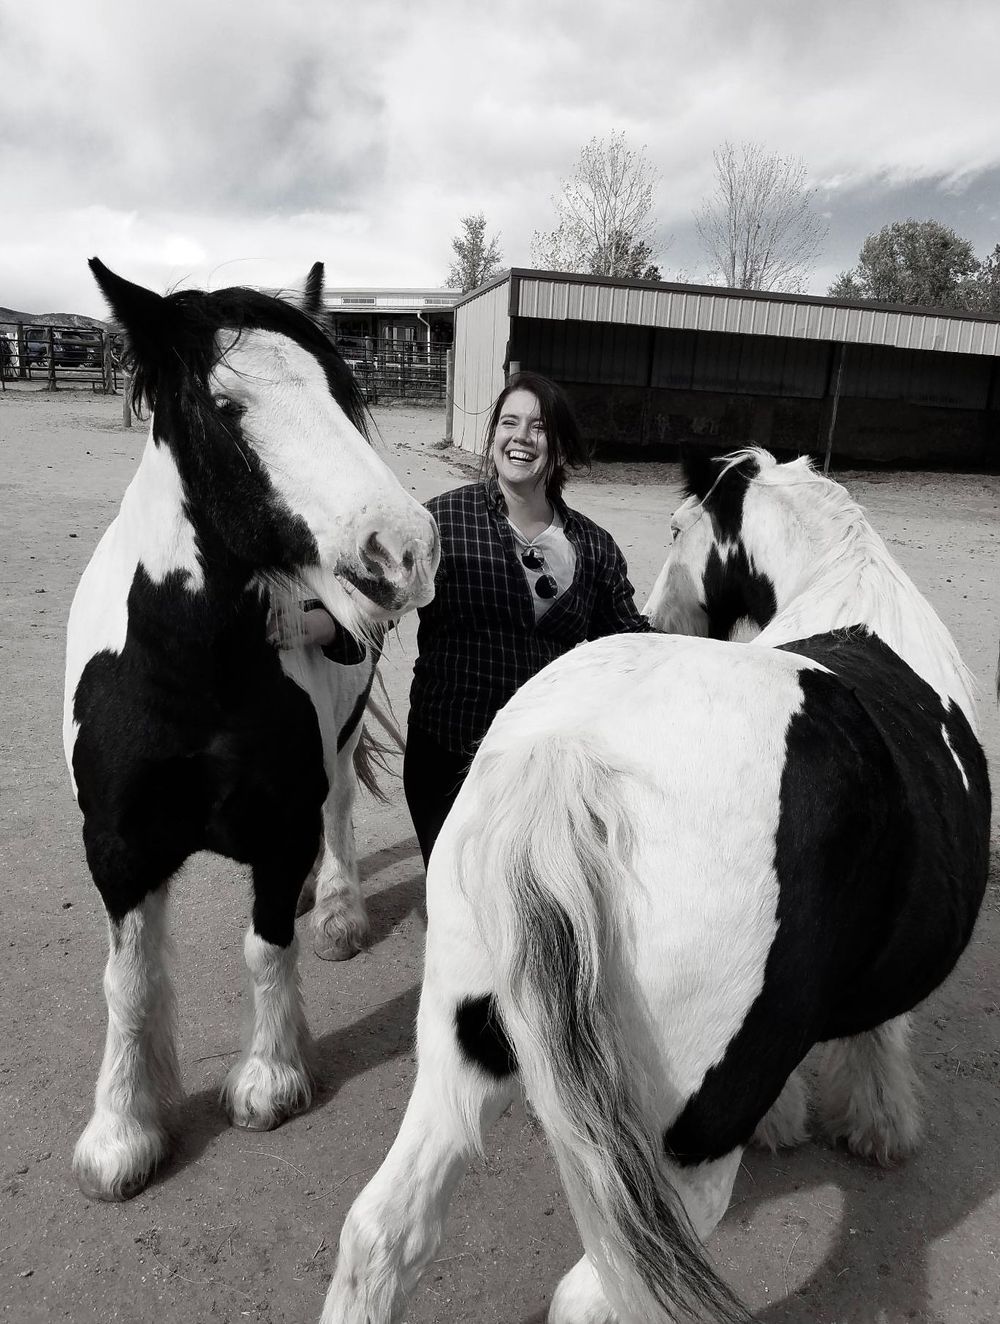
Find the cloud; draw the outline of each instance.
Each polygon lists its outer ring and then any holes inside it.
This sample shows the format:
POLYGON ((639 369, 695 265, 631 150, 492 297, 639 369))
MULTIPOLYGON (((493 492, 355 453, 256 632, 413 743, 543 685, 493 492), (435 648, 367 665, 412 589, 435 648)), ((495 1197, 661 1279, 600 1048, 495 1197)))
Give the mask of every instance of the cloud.
POLYGON ((712 151, 724 140, 751 140, 806 161, 830 221, 829 266, 851 265, 868 230, 897 218, 900 202, 953 225, 959 216, 980 252, 1000 238, 982 187, 1000 167, 1000 106, 991 95, 999 23, 991 0, 893 0, 877 5, 849 0, 824 8, 762 0, 749 7, 717 0, 537 2, 502 0, 483 6, 451 0, 373 0, 354 6, 309 0, 278 6, 258 0, 140 6, 120 0, 91 0, 86 6, 6 10, 0 21, 0 182, 5 202, 0 260, 0 303, 30 310, 100 311, 84 262, 92 252, 155 288, 187 278, 205 284, 220 265, 252 282, 264 271, 286 284, 321 255, 334 283, 435 284, 444 280, 459 216, 483 209, 511 264, 528 264, 531 234, 551 224, 551 198, 588 138, 621 129, 646 149, 662 175, 656 203, 661 237, 673 236, 663 270, 699 264, 692 212, 713 185, 712 151))

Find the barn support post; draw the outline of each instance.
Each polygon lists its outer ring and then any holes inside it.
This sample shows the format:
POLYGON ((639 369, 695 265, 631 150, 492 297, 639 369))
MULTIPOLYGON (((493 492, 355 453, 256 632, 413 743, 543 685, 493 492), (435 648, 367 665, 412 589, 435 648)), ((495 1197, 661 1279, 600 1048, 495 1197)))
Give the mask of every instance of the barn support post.
POLYGON ((827 436, 823 470, 824 475, 828 474, 830 466, 835 428, 841 390, 845 353, 845 344, 841 342, 835 346, 832 374, 834 381, 831 410, 827 436))
POLYGON ((48 374, 47 389, 55 391, 57 387, 55 362, 54 347, 54 328, 50 325, 47 329, 48 367, 48 374))
POLYGON ((443 440, 445 445, 449 446, 453 445, 454 403, 454 378, 455 352, 453 344, 446 352, 445 412, 445 431, 443 440))

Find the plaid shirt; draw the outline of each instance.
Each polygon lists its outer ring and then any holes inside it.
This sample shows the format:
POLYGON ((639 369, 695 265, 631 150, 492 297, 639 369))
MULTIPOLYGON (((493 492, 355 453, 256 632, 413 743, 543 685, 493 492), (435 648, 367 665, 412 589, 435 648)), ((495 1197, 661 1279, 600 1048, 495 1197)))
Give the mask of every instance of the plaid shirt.
POLYGON ((591 520, 556 500, 566 535, 577 553, 573 583, 536 622, 530 589, 517 553, 500 487, 494 474, 486 480, 447 492, 426 503, 440 528, 442 553, 433 602, 419 611, 418 650, 410 696, 410 721, 451 752, 471 752, 500 709, 523 683, 549 663, 581 642, 616 633, 647 631, 650 625, 635 607, 625 559, 611 536, 591 520))

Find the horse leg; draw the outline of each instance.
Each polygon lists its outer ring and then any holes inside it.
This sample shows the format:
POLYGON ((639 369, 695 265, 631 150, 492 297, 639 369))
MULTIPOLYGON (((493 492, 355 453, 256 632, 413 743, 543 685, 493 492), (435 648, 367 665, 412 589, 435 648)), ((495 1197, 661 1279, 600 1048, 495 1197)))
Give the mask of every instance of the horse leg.
POLYGON ((778 1098, 764 1117, 758 1124, 752 1136, 752 1143, 757 1147, 775 1152, 783 1148, 792 1148, 804 1143, 809 1137, 808 1116, 808 1091, 801 1073, 797 1068, 788 1078, 778 1098))
POLYGON ((357 782, 353 764, 354 738, 338 753, 333 784, 324 807, 325 828, 324 845, 315 867, 315 904, 312 917, 314 950, 321 959, 335 961, 350 959, 366 945, 369 935, 369 923, 361 893, 356 856, 353 819, 357 782))
POLYGON ((832 1141, 844 1140, 852 1152, 888 1166, 906 1157, 917 1145, 920 1134, 919 1081, 911 1061, 909 1045, 911 1022, 908 1014, 889 1021, 871 1031, 851 1038, 832 1041, 827 1047, 822 1067, 824 1131, 832 1141))
POLYGON ((447 1206, 471 1154, 479 1150, 483 1130, 494 1123, 513 1100, 517 1077, 502 1071, 484 1069, 469 1058, 459 1042, 458 1015, 470 989, 484 986, 475 979, 485 967, 477 937, 471 929, 467 935, 469 946, 434 956, 431 936, 417 1027, 418 1070, 415 1084, 400 1130, 382 1166, 351 1206, 341 1234, 338 1262, 324 1305, 321 1324, 387 1324, 398 1319, 404 1303, 440 1244, 447 1206), (475 975, 471 973, 470 951, 476 948, 475 975))
POLYGON ((290 860, 273 857, 254 865, 254 915, 244 939, 244 955, 252 985, 252 1022, 249 1043, 240 1061, 231 1068, 222 1090, 223 1103, 233 1125, 255 1130, 269 1130, 310 1105, 312 1098, 312 1078, 308 1063, 310 1042, 298 972, 298 944, 294 930, 295 909, 300 887, 296 881, 307 872, 307 859, 296 859, 289 849, 290 860))
POLYGON ((175 1000, 166 965, 167 947, 167 886, 159 886, 120 919, 109 919, 110 949, 104 976, 108 1021, 105 1050, 95 1093, 94 1111, 74 1150, 73 1168, 82 1190, 89 1196, 109 1200, 127 1200, 143 1189, 168 1150, 167 1114, 180 1093, 180 1077, 175 1044, 175 1000))
POLYGON ((600 1280, 591 1260, 585 1254, 560 1281, 554 1294, 547 1317, 548 1324, 617 1324, 619 1317, 607 1298, 600 1280))
MULTIPOLYGON (((690 1168, 683 1168, 670 1163, 671 1183, 682 1199, 693 1228, 704 1244, 727 1210, 742 1155, 741 1147, 719 1159, 690 1168)), ((618 1316, 608 1299, 595 1268, 585 1255, 558 1283, 548 1314, 548 1324, 617 1324, 618 1316)))

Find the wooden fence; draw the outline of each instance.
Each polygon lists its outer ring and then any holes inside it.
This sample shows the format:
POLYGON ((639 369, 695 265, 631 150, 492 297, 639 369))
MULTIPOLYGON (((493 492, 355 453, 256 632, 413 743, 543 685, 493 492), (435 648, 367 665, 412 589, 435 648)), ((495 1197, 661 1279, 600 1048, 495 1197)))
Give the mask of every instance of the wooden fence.
POLYGON ((0 324, 0 385, 5 391, 8 382, 43 380, 51 390, 61 384, 88 384, 107 393, 118 392, 124 376, 121 365, 122 340, 119 334, 96 328, 57 325, 35 326, 21 322, 0 324))
POLYGON ((370 404, 392 399, 432 402, 445 402, 447 382, 447 357, 450 346, 444 345, 428 345, 408 341, 398 342, 373 340, 361 345, 340 344, 339 350, 350 367, 370 404))

